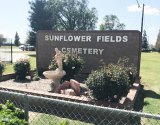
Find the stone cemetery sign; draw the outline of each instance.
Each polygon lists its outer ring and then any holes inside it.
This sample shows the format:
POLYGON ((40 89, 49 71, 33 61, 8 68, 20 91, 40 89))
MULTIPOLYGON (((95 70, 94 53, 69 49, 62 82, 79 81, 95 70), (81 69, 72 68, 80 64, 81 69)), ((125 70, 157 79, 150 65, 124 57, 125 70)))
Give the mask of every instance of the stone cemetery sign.
POLYGON ((85 61, 85 66, 83 72, 84 73, 90 73, 92 69, 93 70, 96 69, 101 65, 100 61, 103 60, 106 64, 111 63, 116 63, 120 57, 125 57, 129 58, 129 63, 131 64, 133 63, 137 68, 139 72, 140 64, 141 42, 141 33, 138 31, 133 30, 111 31, 47 31, 43 30, 45 31, 38 31, 37 34, 36 53, 37 51, 37 68, 40 69, 47 69, 53 56, 55 53, 54 49, 57 48, 63 52, 64 53, 68 52, 77 54, 82 57, 85 61))

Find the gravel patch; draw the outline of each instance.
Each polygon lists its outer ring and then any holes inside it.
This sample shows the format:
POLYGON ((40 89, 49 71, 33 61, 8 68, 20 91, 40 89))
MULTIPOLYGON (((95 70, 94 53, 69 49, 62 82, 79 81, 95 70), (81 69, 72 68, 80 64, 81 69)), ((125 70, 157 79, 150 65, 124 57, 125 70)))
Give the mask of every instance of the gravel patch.
POLYGON ((28 80, 22 81, 16 82, 18 81, 14 81, 14 79, 9 80, 0 82, 0 87, 9 87, 13 88, 26 89, 38 90, 43 91, 48 91, 52 90, 50 88, 51 80, 47 79, 41 79, 38 81, 32 81, 28 80))
MULTIPOLYGON (((20 89, 21 91, 21 89, 36 90, 40 91, 47 92, 51 91, 51 86, 52 80, 48 79, 44 79, 42 78, 38 81, 32 81, 28 80, 22 81, 18 81, 18 82, 13 79, 5 81, 0 82, 0 87, 5 87, 13 89, 15 88, 16 89, 20 89)), ((83 93, 87 91, 88 90, 86 85, 81 83, 80 85, 81 87, 81 93, 83 93)))

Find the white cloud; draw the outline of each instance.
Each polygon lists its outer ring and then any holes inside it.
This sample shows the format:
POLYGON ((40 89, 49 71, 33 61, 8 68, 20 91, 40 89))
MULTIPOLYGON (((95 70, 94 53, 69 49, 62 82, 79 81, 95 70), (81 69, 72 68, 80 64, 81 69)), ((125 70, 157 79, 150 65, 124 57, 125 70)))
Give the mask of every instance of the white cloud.
MULTIPOLYGON (((148 5, 145 5, 144 8, 144 14, 149 15, 160 15, 160 10, 156 8, 152 7, 148 5)), ((138 7, 138 5, 131 5, 127 7, 128 11, 131 12, 141 12, 142 11, 142 7, 138 7)))
POLYGON ((159 27, 147 27, 147 30, 152 31, 157 31, 155 32, 159 31, 159 27))
POLYGON ((139 5, 131 5, 127 7, 128 11, 131 12, 141 12, 142 9, 137 6, 139 5))

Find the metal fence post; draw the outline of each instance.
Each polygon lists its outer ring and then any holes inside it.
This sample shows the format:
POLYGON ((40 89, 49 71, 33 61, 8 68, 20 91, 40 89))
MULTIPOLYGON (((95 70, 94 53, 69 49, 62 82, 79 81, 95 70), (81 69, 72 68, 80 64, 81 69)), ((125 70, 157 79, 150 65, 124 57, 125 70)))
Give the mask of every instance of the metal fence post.
POLYGON ((29 117, 29 100, 27 94, 25 94, 24 97, 24 111, 25 115, 25 119, 28 123, 29 117))

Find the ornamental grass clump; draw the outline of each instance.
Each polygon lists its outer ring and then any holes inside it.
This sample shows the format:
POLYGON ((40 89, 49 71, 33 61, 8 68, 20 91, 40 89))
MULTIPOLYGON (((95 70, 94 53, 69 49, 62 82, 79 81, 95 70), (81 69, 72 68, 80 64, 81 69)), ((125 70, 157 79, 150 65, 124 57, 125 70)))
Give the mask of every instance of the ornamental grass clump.
POLYGON ((129 73, 131 74, 135 74, 130 72, 132 72, 133 71, 129 69, 131 68, 125 67, 124 60, 122 62, 122 60, 115 64, 109 64, 108 66, 104 66, 104 67, 95 71, 92 71, 92 72, 89 76, 85 82, 85 83, 91 91, 91 96, 96 99, 99 100, 105 100, 113 102, 119 102, 119 101, 122 97, 127 95, 128 92, 130 87, 131 87, 131 80, 134 80, 129 78, 133 75, 129 75, 129 73))
POLYGON ((0 76, 3 74, 5 67, 4 63, 0 60, 0 76))
MULTIPOLYGON (((66 73, 66 74, 62 79, 62 81, 73 79, 74 79, 75 75, 77 75, 83 68, 84 64, 84 60, 79 56, 75 54, 68 53, 64 53, 66 54, 63 54, 63 69, 66 73)), ((59 67, 57 65, 55 59, 54 56, 49 66, 50 71, 51 70, 54 70, 59 67)))
POLYGON ((15 76, 15 80, 25 80, 25 79, 27 75, 28 73, 29 75, 30 69, 30 63, 28 59, 22 59, 18 60, 17 62, 15 62, 14 66, 15 76))

